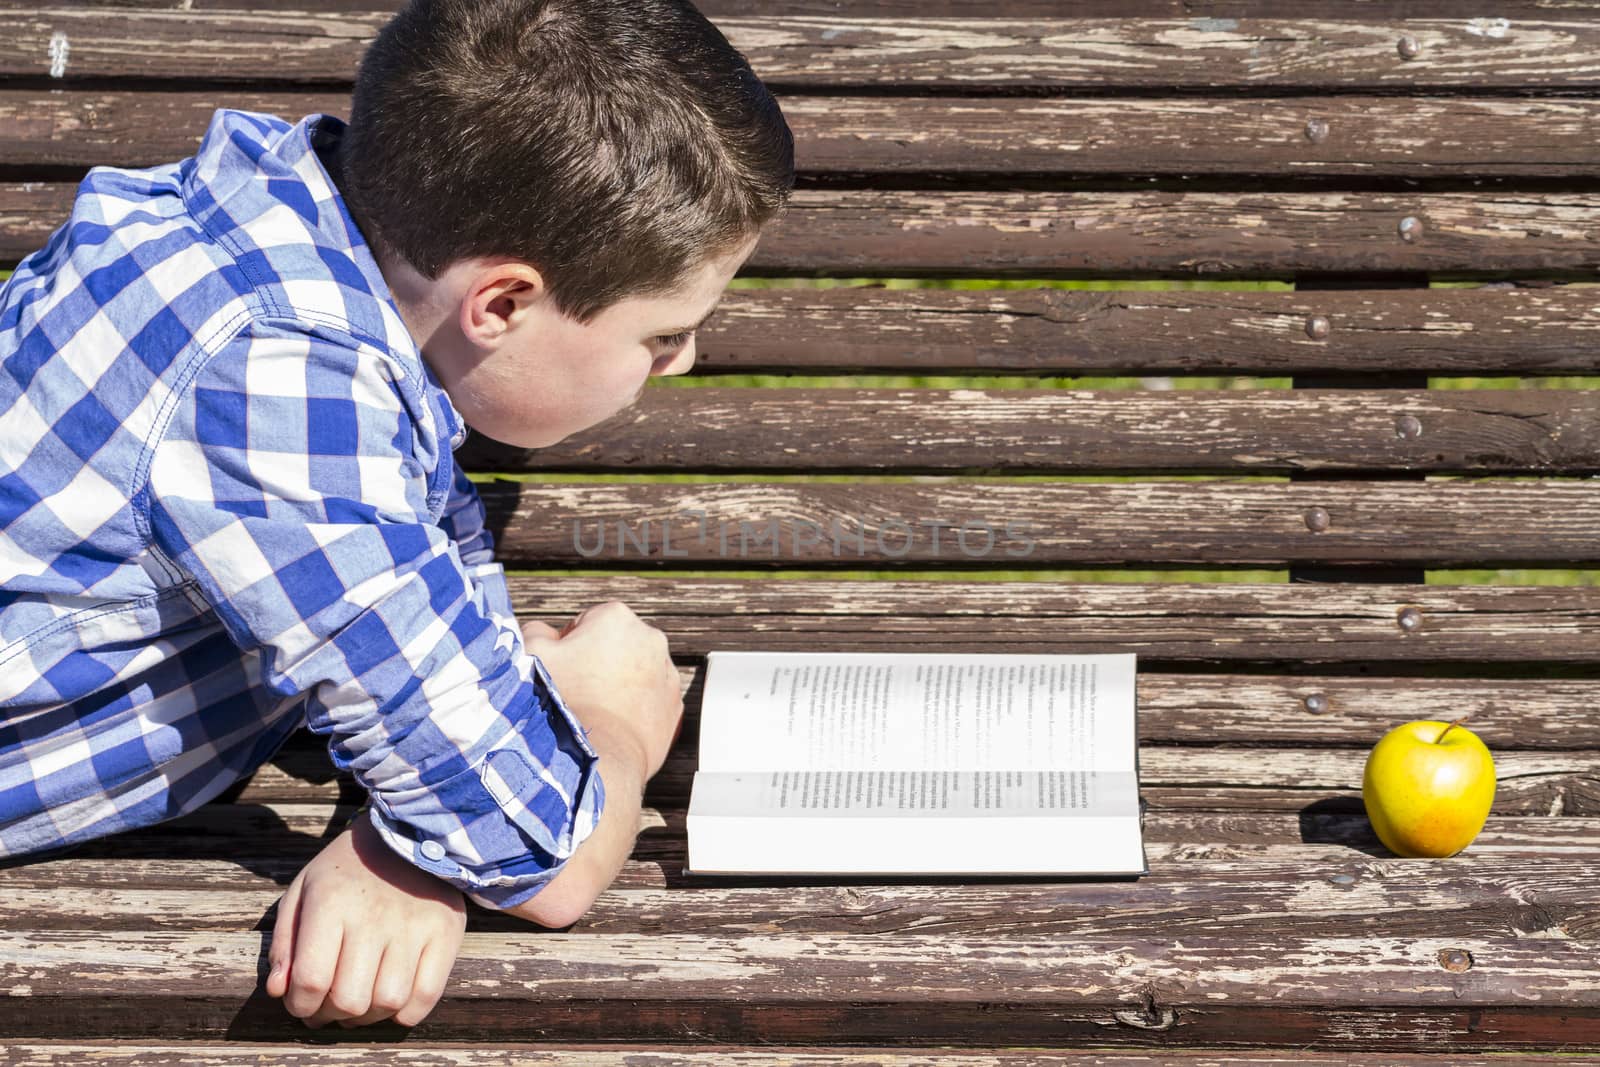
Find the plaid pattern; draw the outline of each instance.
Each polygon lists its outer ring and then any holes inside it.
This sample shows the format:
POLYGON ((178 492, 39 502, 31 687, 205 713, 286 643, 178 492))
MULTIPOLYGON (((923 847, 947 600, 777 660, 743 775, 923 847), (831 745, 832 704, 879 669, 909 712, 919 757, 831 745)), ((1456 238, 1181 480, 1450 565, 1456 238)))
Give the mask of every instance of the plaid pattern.
POLYGON ((0 856, 38 852, 173 818, 197 808, 264 763, 301 724, 328 738, 332 760, 372 793, 371 821, 397 853, 489 907, 506 908, 533 897, 595 826, 604 802, 594 751, 540 662, 525 651, 478 497, 451 455, 467 431, 402 323, 375 263, 316 154, 344 129, 340 119, 312 115, 294 126, 269 116, 218 110, 194 158, 145 170, 95 168, 81 185, 71 217, 0 289, 0 856))

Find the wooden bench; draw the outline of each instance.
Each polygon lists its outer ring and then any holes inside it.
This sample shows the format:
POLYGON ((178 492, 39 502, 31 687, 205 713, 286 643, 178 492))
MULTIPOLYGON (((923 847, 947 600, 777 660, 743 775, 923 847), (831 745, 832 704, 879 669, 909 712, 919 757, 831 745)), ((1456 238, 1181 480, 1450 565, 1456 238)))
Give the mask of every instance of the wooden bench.
MULTIPOLYGON (((176 822, 0 872, 0 1060, 9 1063, 510 1063, 1034 1067, 1078 1056, 1098 1063, 1439 1064, 1571 1062, 1544 1053, 1600 1050, 1600 433, 1600 390, 1558 382, 1475 390, 1437 387, 1429 375, 1564 376, 1600 373, 1600 147, 1600 1, 1457 3, 1040 0, 708 0, 703 6, 777 90, 797 136, 802 180, 789 215, 755 253, 750 276, 1114 280, 1111 289, 736 288, 703 338, 699 375, 1008 375, 1028 388, 659 384, 610 424, 533 455, 471 445, 474 470, 513 476, 482 485, 509 567, 581 572, 513 578, 518 610, 553 622, 617 597, 668 631, 688 691, 689 727, 649 794, 638 849, 614 885, 570 931, 548 933, 476 908, 445 999, 418 1029, 307 1030, 261 991, 275 899, 360 799, 311 736, 300 737, 236 796, 176 822), (701 666, 710 648, 1136 652, 1149 876, 1133 883, 698 884, 681 876, 701 666), (1397 859, 1376 842, 1359 800, 1366 751, 1393 724, 1463 715, 1494 751, 1501 782, 1490 822, 1468 851, 1448 860, 1397 859), (1136 289, 1133 279, 1286 282, 1275 289, 1136 289), (1094 375, 1146 378, 1149 388, 1058 388, 1036 378, 1094 375), (1515 585, 1468 584, 1440 568, 1530 568, 1515 585), (806 525, 836 520, 867 535, 838 551, 806 525), (1154 388, 1195 375, 1243 376, 1224 389, 1154 388), (1583 585, 1540 585, 1537 568, 1587 568, 1583 585), (699 532, 752 530, 741 553, 699 532)), ((228 8, 222 0, 132 0, 127 4, 0 4, 0 259, 14 263, 57 225, 87 165, 150 165, 190 153, 214 106, 343 113, 349 78, 386 0, 228 8)))

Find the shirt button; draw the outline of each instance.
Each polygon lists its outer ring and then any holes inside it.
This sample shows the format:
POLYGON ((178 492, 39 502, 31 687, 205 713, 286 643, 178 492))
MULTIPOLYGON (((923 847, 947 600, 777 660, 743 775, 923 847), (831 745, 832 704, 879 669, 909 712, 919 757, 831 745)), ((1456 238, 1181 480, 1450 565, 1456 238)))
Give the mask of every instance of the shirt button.
POLYGON ((423 856, 430 860, 437 861, 443 858, 446 850, 442 844, 434 840, 429 840, 421 843, 420 850, 423 856))

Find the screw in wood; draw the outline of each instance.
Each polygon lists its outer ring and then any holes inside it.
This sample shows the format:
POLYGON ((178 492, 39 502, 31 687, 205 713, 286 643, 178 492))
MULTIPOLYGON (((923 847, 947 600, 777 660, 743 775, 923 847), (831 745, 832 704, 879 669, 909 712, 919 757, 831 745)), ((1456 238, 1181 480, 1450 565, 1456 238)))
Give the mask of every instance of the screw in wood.
POLYGON ((1312 693, 1303 698, 1303 704, 1307 711, 1316 714, 1326 712, 1328 701, 1324 693, 1312 693))
POLYGON ((1330 516, 1324 508, 1315 507, 1305 511, 1304 520, 1306 527, 1313 532, 1325 532, 1330 526, 1330 516))
POLYGON ((1474 960, 1470 951, 1462 949, 1439 950, 1438 957, 1441 966, 1445 969, 1457 973, 1466 971, 1473 966, 1474 960))
POLYGON ((1416 632, 1422 625, 1423 621, 1421 612, 1417 608, 1408 606, 1399 612, 1397 618, 1398 625, 1406 632, 1416 632))
POLYGON ((1330 882, 1337 885, 1346 886, 1354 884, 1357 879, 1351 875, 1342 873, 1334 875, 1329 878, 1330 882))
POLYGON ((1397 228, 1401 239, 1409 242, 1414 241, 1422 235, 1422 225, 1421 220, 1413 216, 1408 216, 1401 219, 1397 228))
POLYGON ((1321 143, 1326 139, 1330 131, 1329 123, 1325 120, 1320 118, 1312 118, 1306 123, 1305 132, 1307 139, 1315 143, 1321 143))
POLYGON ((1400 56, 1406 60, 1411 60, 1421 53, 1421 45, 1415 37, 1408 35, 1404 35, 1397 41, 1397 49, 1400 56))
POLYGON ((1395 424, 1396 437, 1406 439, 1418 437, 1422 431, 1422 425, 1416 417, 1411 415, 1405 415, 1397 418, 1395 424))
POLYGON ((1325 316, 1315 315, 1307 318, 1304 327, 1305 333, 1314 340, 1323 340, 1327 338, 1331 330, 1331 324, 1325 316))

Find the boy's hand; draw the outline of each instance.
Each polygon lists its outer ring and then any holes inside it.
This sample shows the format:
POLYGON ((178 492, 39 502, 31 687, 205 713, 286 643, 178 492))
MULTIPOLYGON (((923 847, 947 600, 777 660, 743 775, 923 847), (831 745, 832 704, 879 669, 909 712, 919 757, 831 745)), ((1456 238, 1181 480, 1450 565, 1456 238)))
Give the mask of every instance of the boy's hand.
POLYGON ((520 623, 526 648, 544 664, 565 704, 589 727, 589 717, 609 716, 637 743, 646 779, 658 772, 682 725, 683 701, 678 672, 671 660, 665 633, 641 620, 630 608, 616 600, 585 609, 560 631, 533 619, 520 623))
POLYGON ((457 889, 406 862, 384 843, 364 816, 331 843, 300 871, 281 899, 269 955, 271 966, 265 989, 270 996, 283 997, 286 1009, 315 1029, 333 1020, 344 1026, 365 1025, 392 1017, 401 1025, 414 1026, 429 1014, 439 999, 460 948, 466 923, 464 898, 457 889))

